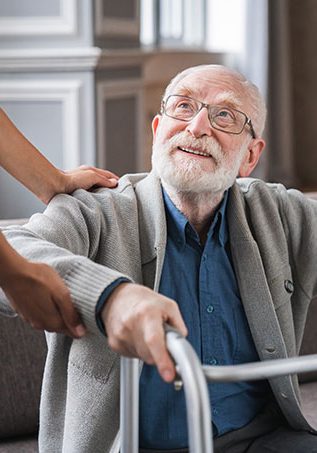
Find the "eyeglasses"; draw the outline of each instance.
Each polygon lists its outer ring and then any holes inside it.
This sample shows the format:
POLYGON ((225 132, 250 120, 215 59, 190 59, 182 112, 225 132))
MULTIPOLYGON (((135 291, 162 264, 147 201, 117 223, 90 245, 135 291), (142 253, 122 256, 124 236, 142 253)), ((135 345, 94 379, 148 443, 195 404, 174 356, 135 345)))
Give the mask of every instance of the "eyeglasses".
POLYGON ((206 108, 211 126, 215 129, 222 131, 226 133, 240 135, 246 126, 248 126, 253 139, 255 139, 256 135, 250 118, 244 113, 231 107, 227 107, 207 104, 187 96, 179 95, 171 95, 161 102, 161 114, 164 114, 169 117, 183 121, 189 122, 204 108, 206 108))

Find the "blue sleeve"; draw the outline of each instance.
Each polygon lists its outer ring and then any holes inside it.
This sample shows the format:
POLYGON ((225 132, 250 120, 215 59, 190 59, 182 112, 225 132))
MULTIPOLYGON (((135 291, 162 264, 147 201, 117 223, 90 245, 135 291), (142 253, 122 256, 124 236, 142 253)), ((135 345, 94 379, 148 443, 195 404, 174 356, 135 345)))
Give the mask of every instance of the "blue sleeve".
POLYGON ((105 329, 101 314, 105 304, 109 296, 110 296, 114 289, 122 283, 127 283, 125 282, 131 283, 131 281, 124 277, 120 277, 105 288, 100 296, 96 306, 95 314, 97 326, 104 335, 105 333, 105 329))

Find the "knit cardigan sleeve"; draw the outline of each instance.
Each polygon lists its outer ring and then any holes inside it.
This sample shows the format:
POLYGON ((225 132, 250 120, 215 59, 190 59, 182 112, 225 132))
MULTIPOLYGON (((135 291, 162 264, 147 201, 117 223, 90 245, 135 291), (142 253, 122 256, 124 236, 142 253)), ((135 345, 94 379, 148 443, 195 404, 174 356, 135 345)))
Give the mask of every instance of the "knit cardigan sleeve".
MULTIPOLYGON (((106 287, 120 277, 128 277, 117 271, 101 264, 106 261, 105 257, 98 258, 100 242, 107 236, 107 222, 105 216, 104 207, 107 203, 107 197, 98 197, 98 195, 81 190, 77 190, 72 196, 66 195, 59 195, 54 198, 43 213, 33 215, 27 225, 9 227, 4 233, 9 242, 20 254, 33 261, 46 263, 54 268, 64 280, 70 291, 72 299, 81 316, 84 323, 89 331, 100 334, 95 317, 95 308, 99 297, 106 287)), ((8 312, 8 304, 2 292, 0 296, 0 309, 3 313, 8 312)))

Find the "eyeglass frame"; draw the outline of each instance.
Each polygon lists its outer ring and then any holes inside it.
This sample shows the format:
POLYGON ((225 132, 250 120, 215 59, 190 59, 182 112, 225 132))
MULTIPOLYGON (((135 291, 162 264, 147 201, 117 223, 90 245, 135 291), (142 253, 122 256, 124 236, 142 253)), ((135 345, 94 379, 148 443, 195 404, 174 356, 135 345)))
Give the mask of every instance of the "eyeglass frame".
MULTIPOLYGON (((253 139, 257 138, 252 122, 251 118, 249 117, 243 112, 237 109, 230 107, 230 110, 237 112, 241 114, 245 117, 245 121, 243 126, 240 132, 232 132, 216 127, 212 124, 213 118, 209 116, 209 107, 217 107, 211 104, 205 103, 189 96, 178 94, 170 94, 167 98, 162 100, 161 104, 160 115, 164 114, 168 117, 181 121, 188 122, 192 121, 197 114, 204 108, 206 108, 208 113, 208 117, 211 127, 222 132, 235 135, 240 135, 246 127, 244 126, 249 126, 250 133, 253 139), (168 99, 173 96, 174 97, 181 97, 185 99, 189 99, 198 103, 201 105, 200 107, 190 120, 188 120, 175 117, 166 113, 166 109, 165 109, 168 99)), ((227 108, 229 107, 223 106, 219 106, 219 108, 227 108)))

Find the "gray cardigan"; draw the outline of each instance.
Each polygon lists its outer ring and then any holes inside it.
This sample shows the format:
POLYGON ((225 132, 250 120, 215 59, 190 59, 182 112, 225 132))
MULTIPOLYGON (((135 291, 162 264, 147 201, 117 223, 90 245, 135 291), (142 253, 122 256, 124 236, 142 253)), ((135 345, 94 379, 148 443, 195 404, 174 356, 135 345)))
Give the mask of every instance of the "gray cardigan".
MULTIPOLYGON (((121 179, 117 189, 100 189, 94 193, 78 190, 72 196, 60 195, 54 198, 44 213, 34 215, 25 227, 12 227, 6 233, 7 239, 24 255, 33 260, 46 262, 56 268, 70 289, 75 304, 89 330, 87 336, 79 340, 73 340, 60 334, 48 334, 48 355, 44 375, 40 419, 40 451, 44 453, 101 453, 118 451, 118 444, 115 440, 119 424, 119 356, 108 348, 106 339, 97 328, 95 317, 95 306, 103 289, 122 274, 135 282, 158 289, 164 257, 166 241, 166 224, 160 184, 153 172, 148 175, 127 175, 121 179)), ((308 306, 313 296, 317 294, 316 262, 317 252, 317 202, 307 199, 300 193, 294 190, 287 191, 283 186, 264 183, 258 180, 242 179, 232 187, 228 203, 228 222, 232 257, 243 303, 257 350, 261 360, 293 356, 299 353, 308 306)), ((270 381, 276 399, 289 422, 296 429, 311 429, 300 410, 298 385, 296 377, 281 377, 270 381)))

